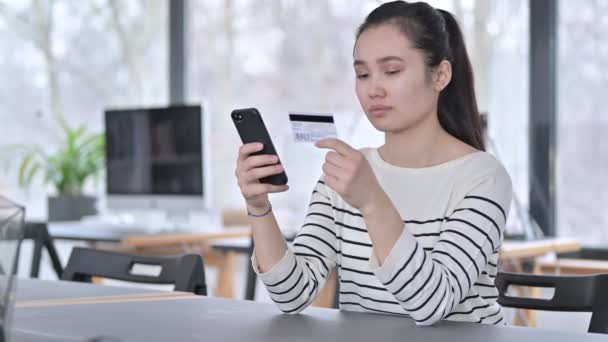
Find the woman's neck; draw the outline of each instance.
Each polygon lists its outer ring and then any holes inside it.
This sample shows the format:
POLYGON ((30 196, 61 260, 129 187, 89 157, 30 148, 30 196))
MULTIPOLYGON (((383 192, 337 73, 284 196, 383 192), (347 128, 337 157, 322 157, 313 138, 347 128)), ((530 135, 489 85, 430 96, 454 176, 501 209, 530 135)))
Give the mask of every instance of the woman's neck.
POLYGON ((428 118, 403 131, 397 132, 387 132, 385 135, 385 144, 379 148, 379 152, 384 160, 389 163, 396 166, 411 168, 420 168, 427 167, 439 164, 449 160, 454 155, 453 144, 455 139, 441 127, 436 115, 429 115, 428 118))

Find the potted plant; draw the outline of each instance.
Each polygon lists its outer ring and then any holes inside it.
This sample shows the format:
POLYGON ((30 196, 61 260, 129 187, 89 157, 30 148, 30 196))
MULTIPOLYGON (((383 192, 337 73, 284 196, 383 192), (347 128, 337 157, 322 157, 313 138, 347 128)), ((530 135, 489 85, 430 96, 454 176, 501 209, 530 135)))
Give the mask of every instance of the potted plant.
POLYGON ((86 181, 99 175, 105 165, 105 143, 103 134, 97 134, 89 133, 84 125, 76 128, 70 127, 60 115, 59 122, 63 135, 62 141, 55 152, 48 154, 39 145, 27 146, 20 145, 15 147, 22 157, 19 168, 18 177, 19 185, 24 188, 30 187, 33 181, 38 175, 42 175, 45 184, 52 185, 55 189, 56 195, 48 197, 48 221, 64 221, 77 220, 86 215, 96 214, 95 197, 84 195, 83 190, 86 181))

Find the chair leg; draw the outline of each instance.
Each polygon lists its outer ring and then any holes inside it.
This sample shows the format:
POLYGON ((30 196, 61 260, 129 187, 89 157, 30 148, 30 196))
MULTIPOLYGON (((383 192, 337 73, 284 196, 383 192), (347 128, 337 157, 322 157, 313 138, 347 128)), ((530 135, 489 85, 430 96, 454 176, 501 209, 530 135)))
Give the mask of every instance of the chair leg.
POLYGON ((34 247, 33 251, 31 268, 30 273, 30 277, 34 278, 38 278, 41 261, 43 242, 38 239, 34 239, 34 247))
POLYGON ((255 300, 255 296, 257 281, 257 276, 251 264, 250 258, 248 258, 247 261, 246 287, 245 295, 245 299, 248 300, 255 300))
POLYGON ((249 250, 247 254, 247 266, 246 279, 245 300, 255 300, 255 296, 257 281, 257 275, 254 270, 251 262, 251 258, 254 250, 254 246, 253 235, 250 238, 250 246, 249 250))
POLYGON ((50 258, 53 267, 58 278, 59 279, 61 279, 63 271, 63 268, 60 261, 59 257, 52 240, 49 238, 46 242, 46 248, 50 258))

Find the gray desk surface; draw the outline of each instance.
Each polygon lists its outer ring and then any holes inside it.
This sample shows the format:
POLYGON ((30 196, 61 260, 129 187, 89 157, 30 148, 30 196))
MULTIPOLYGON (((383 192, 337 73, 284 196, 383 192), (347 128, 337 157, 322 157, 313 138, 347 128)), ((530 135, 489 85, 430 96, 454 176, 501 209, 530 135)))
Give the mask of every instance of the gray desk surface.
MULTIPOLYGON (((213 233, 224 231, 222 227, 217 227, 205 230, 199 229, 176 228, 154 229, 154 230, 142 228, 128 227, 118 227, 106 226, 90 227, 76 221, 74 222, 62 222, 46 223, 49 234, 53 239, 92 242, 119 242, 126 237, 135 236, 165 234, 200 233, 208 232, 213 233)), ((237 239, 224 239, 224 243, 235 247, 237 251, 241 251, 244 247, 249 246, 249 240, 244 238, 242 242, 237 239), (229 240, 237 240, 236 242, 229 240)), ((40 222, 37 224, 46 224, 40 222)))
POLYGON ((53 299, 70 299, 84 297, 91 297, 150 293, 157 293, 162 291, 151 289, 131 287, 103 286, 86 283, 61 281, 56 281, 42 280, 27 278, 17 278, 16 301, 44 300, 53 299))
POLYGON ((199 297, 122 303, 87 304, 36 308, 20 308, 15 311, 14 341, 84 341, 97 336, 114 336, 125 342, 150 341, 233 341, 244 342, 267 341, 416 341, 430 342, 491 341, 549 341, 553 342, 570 341, 584 342, 589 341, 606 341, 606 336, 594 334, 554 332, 538 329, 443 322, 431 327, 417 327, 411 319, 384 315, 346 312, 329 309, 308 308, 300 315, 283 315, 273 304, 199 297))
POLYGON ((47 224, 49 233, 53 239, 82 241, 93 242, 119 242, 125 237, 136 235, 141 235, 150 234, 146 230, 133 228, 127 229, 121 229, 109 227, 105 228, 97 227, 87 227, 77 222, 63 222, 61 223, 53 223, 47 224))

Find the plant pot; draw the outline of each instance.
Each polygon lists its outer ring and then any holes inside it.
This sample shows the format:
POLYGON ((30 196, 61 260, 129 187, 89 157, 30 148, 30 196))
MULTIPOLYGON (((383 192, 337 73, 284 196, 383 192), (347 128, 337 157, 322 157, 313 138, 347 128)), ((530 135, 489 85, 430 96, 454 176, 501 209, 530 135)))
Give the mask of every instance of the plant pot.
POLYGON ((48 208, 48 222, 57 221, 76 221, 87 215, 93 215, 97 213, 96 206, 96 197, 79 195, 61 195, 57 196, 49 196, 47 200, 48 208))

